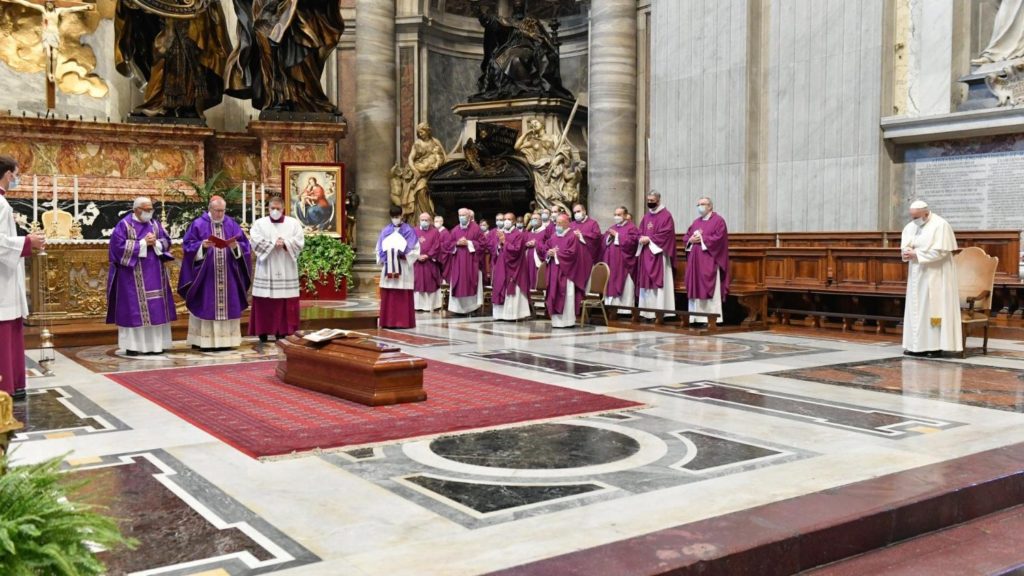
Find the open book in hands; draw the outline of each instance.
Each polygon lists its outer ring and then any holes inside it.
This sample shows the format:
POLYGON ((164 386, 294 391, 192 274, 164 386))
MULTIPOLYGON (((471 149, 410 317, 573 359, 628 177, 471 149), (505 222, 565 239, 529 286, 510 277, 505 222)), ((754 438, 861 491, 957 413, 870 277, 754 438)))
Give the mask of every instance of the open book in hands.
POLYGON ((358 332, 339 329, 323 329, 318 331, 305 334, 302 338, 316 343, 325 342, 339 338, 364 338, 368 336, 358 332))
POLYGON ((217 248, 228 248, 230 243, 237 238, 223 239, 215 236, 211 234, 207 239, 211 244, 213 246, 217 248))

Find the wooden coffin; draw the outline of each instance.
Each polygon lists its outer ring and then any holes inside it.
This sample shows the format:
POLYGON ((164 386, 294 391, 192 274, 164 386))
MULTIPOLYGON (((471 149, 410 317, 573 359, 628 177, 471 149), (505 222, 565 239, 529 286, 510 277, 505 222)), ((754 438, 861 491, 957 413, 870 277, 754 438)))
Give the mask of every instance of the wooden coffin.
POLYGON ((423 372, 427 365, 426 360, 403 353, 398 348, 361 338, 342 338, 323 343, 313 343, 302 338, 301 332, 277 342, 280 352, 275 375, 285 383, 371 406, 375 406, 424 401, 427 397, 423 384, 423 372))

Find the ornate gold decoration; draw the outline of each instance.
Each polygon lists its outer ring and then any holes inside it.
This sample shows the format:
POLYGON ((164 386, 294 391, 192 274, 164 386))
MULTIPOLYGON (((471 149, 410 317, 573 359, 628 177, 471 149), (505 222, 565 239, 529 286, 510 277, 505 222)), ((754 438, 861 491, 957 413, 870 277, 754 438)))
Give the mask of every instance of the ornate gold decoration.
POLYGON ((111 18, 116 0, 101 0, 96 3, 72 2, 65 0, 50 2, 43 0, 1 0, 0 5, 0 59, 17 72, 31 73, 46 72, 49 79, 65 93, 101 98, 107 95, 109 88, 103 79, 93 73, 96 66, 96 55, 91 47, 81 43, 81 37, 95 32, 102 18, 111 18))

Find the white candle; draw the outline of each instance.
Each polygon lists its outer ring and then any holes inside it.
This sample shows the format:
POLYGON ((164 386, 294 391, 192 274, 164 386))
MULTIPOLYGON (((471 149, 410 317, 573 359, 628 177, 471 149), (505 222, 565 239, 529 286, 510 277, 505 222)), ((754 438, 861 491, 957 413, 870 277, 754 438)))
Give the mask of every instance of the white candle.
POLYGON ((242 188, 242 198, 241 202, 242 206, 242 224, 246 224, 246 211, 247 205, 246 189, 247 183, 243 179, 242 188))
POLYGON ((52 175, 53 207, 53 211, 56 212, 58 204, 58 181, 57 183, 58 178, 56 174, 52 175))
POLYGON ((79 216, 78 179, 77 175, 73 177, 73 192, 74 214, 74 218, 77 222, 79 216))
POLYGON ((33 174, 33 223, 38 223, 38 176, 33 174))
POLYGON ((257 208, 256 210, 257 202, 257 198, 255 186, 255 181, 251 189, 251 214, 250 219, 255 222, 257 215, 257 208))
POLYGON ((265 185, 261 182, 260 195, 261 217, 266 217, 265 191, 265 185))

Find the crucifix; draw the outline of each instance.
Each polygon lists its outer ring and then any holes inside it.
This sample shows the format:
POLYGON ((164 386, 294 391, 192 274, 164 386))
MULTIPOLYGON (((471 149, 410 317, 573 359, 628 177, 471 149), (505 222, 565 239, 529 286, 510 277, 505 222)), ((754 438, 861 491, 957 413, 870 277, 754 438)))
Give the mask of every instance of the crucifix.
POLYGON ((56 77, 57 60, 61 41, 59 28, 60 18, 65 14, 96 10, 95 4, 81 2, 70 0, 2 0, 9 3, 16 4, 40 12, 42 18, 41 31, 41 42, 44 52, 46 64, 47 108, 55 109, 56 77))

